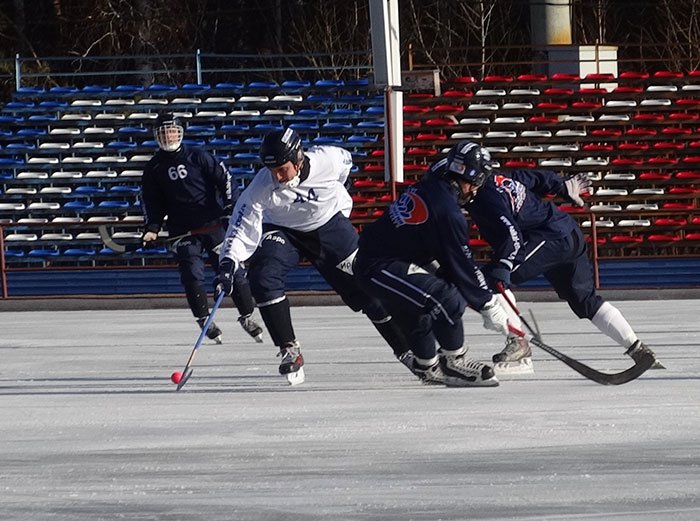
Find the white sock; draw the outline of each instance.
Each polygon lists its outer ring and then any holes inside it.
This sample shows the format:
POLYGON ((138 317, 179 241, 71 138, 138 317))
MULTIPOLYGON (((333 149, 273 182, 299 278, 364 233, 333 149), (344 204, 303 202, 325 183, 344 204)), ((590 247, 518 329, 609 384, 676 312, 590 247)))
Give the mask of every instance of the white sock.
POLYGON ((415 362, 421 367, 423 368, 427 368, 431 367, 437 363, 439 359, 437 355, 429 359, 420 358, 416 356, 414 358, 415 362))
MULTIPOLYGON (((510 325, 522 331, 522 324, 520 319, 511 306, 506 300, 502 294, 498 293, 497 296, 499 302, 508 315, 508 320, 510 325)), ((508 297, 513 304, 517 306, 516 300, 511 290, 509 289, 505 290, 505 292, 508 297)))
POLYGON ((604 302, 595 315, 591 318, 591 322, 603 333, 623 347, 628 348, 639 339, 637 335, 619 310, 608 302, 604 302))

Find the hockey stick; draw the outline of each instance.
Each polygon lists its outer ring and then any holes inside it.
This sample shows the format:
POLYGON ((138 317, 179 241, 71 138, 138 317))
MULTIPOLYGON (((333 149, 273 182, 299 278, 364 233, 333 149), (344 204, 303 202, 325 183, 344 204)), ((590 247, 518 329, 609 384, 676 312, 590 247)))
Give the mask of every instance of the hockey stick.
MULTIPOLYGON (((136 251, 138 249, 144 247, 144 243, 140 241, 136 243, 132 243, 124 244, 116 242, 109 233, 106 225, 100 225, 98 228, 99 235, 104 245, 116 253, 123 253, 136 251)), ((165 239, 153 241, 153 242, 169 244, 186 237, 200 233, 204 233, 215 229, 215 226, 209 226, 207 227, 197 228, 186 233, 165 239)))
MULTIPOLYGON (((652 366, 655 360, 654 356, 650 353, 646 353, 631 367, 621 372, 610 374, 600 372, 564 354, 541 341, 539 329, 533 329, 521 314, 513 301, 508 297, 502 284, 498 282, 497 287, 500 293, 522 322, 530 333, 530 342, 553 356, 586 378, 602 385, 621 385, 637 378, 652 366)), ((509 326, 509 330, 514 334, 521 337, 525 337, 526 333, 512 326, 509 326)))
POLYGON ((192 365, 195 355, 203 340, 209 327, 213 320, 214 316, 221 304, 225 295, 224 291, 220 291, 211 310, 207 319, 202 327, 200 334, 182 372, 182 375, 176 389, 178 391, 183 387, 193 372, 192 365))

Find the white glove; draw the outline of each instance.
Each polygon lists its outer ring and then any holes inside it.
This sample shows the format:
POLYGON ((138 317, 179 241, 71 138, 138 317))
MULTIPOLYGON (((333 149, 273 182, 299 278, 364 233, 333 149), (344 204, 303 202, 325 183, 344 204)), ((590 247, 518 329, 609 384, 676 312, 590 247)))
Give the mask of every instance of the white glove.
POLYGON ((157 233, 152 231, 148 231, 143 234, 142 241, 144 244, 155 241, 157 239, 158 235, 157 233))
POLYGON ((508 314, 499 302, 495 295, 491 299, 480 311, 481 316, 482 315, 484 328, 496 331, 506 336, 509 336, 508 323, 508 314))
POLYGON ((592 193, 592 182, 586 173, 578 173, 564 182, 565 191, 564 196, 566 198, 576 206, 583 207, 585 203, 581 197, 581 194, 588 194, 592 193))

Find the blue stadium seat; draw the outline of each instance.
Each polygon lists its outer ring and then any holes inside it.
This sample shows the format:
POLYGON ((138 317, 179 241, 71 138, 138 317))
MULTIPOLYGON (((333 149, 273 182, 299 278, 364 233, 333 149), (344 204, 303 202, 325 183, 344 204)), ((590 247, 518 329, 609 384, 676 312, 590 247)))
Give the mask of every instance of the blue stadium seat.
POLYGON ((39 102, 38 106, 42 108, 51 110, 52 109, 63 108, 69 106, 68 102, 64 101, 56 100, 45 100, 40 102, 39 102))
POLYGON ((92 209, 96 206, 92 201, 67 201, 62 207, 67 210, 79 211, 83 211, 92 209))
POLYGON ((182 90, 187 91, 191 93, 194 92, 198 92, 205 91, 211 89, 211 85, 207 84, 186 83, 182 85, 182 90))
POLYGON ((119 84, 114 89, 115 92, 128 93, 132 93, 144 91, 144 87, 140 85, 126 84, 119 84))
POLYGON ((165 92, 177 90, 177 86, 176 85, 166 84, 152 84, 148 86, 146 90, 149 92, 165 92))
POLYGON ((61 95, 66 94, 74 94, 80 92, 79 88, 72 86, 54 86, 49 89, 49 93, 61 95))
POLYGON ((238 139, 217 138, 213 138, 209 140, 209 145, 213 147, 220 146, 235 146, 240 144, 240 140, 238 139))
POLYGON ((45 248, 35 248, 37 249, 32 249, 26 254, 30 257, 39 257, 43 258, 48 257, 56 257, 60 255, 59 251, 55 249, 45 248))
POLYGON ((16 135, 20 136, 33 137, 42 136, 47 134, 47 130, 43 128, 24 128, 17 131, 16 135))
POLYGON ((106 85, 89 85, 82 88, 82 92, 87 93, 107 93, 112 91, 111 87, 106 85))
POLYGON ((90 248, 86 248, 69 248, 65 249, 62 253, 63 256, 92 256, 96 255, 95 249, 90 248))
POLYGON ((221 131, 226 132, 246 131, 250 129, 250 125, 246 124, 222 124, 220 128, 221 131))
POLYGON ((330 79, 326 80, 322 79, 321 80, 317 80, 314 84, 315 87, 324 88, 337 88, 342 87, 346 84, 341 80, 336 80, 330 79))
POLYGON ((319 125, 316 123, 298 122, 289 124, 289 127, 296 130, 305 131, 314 131, 319 129, 319 125))
POLYGON ((239 90, 244 88, 245 87, 245 83, 239 82, 224 82, 220 83, 217 83, 214 88, 216 89, 227 90, 239 90))
POLYGON ((270 81, 255 81, 248 83, 247 87, 250 89, 271 89, 279 87, 278 82, 270 81))
POLYGON ((287 80, 282 82, 281 87, 286 90, 287 89, 293 89, 300 90, 308 88, 312 84, 308 81, 296 80, 287 80))
POLYGON ((128 209, 131 205, 129 201, 119 200, 105 200, 98 203, 98 208, 122 209, 128 209))

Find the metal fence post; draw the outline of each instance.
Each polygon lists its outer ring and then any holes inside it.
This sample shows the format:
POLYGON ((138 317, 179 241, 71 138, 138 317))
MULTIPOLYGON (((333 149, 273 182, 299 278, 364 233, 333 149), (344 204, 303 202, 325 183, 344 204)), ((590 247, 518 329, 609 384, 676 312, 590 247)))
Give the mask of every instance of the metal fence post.
POLYGON ((197 48, 196 53, 196 78, 197 84, 202 84, 202 78, 201 57, 201 50, 197 48))
POLYGON ((18 91, 21 86, 21 63, 20 54, 16 52, 15 61, 15 86, 16 84, 15 90, 18 91))

